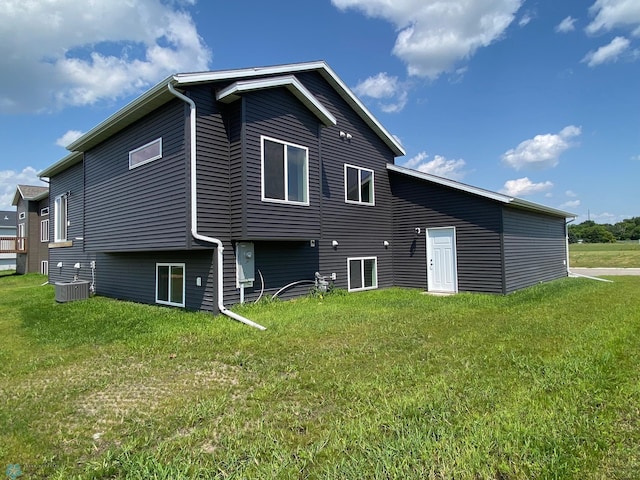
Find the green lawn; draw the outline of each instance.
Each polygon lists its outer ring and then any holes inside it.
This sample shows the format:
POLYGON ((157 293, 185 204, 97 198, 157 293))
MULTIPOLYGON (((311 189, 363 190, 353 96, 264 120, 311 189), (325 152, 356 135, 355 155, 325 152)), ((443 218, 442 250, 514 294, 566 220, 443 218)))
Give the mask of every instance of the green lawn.
POLYGON ((569 248, 569 262, 572 267, 638 268, 640 268, 640 244, 636 242, 634 243, 621 243, 601 244, 571 244, 569 248))
POLYGON ((23 479, 201 478, 418 479, 638 478, 640 461, 640 277, 616 277, 614 284, 581 279, 565 279, 504 296, 469 294, 435 298, 410 290, 392 289, 270 303, 242 308, 241 313, 269 328, 264 333, 226 318, 99 298, 56 305, 52 286, 42 286, 44 276, 2 276, 0 282, 0 466, 20 464, 23 479))

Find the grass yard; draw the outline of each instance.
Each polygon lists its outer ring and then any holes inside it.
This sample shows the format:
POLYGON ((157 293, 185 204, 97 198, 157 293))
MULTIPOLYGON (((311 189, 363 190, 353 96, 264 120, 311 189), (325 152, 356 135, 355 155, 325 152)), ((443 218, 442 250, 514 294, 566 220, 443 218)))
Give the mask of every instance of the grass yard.
POLYGON ((409 290, 389 289, 243 307, 242 313, 269 328, 264 333, 222 317, 98 298, 56 305, 52 286, 41 286, 45 277, 2 275, 0 279, 0 467, 20 465, 22 479, 179 479, 196 478, 243 479, 424 479, 639 478, 640 451, 640 277, 616 277, 615 284, 568 278, 503 297, 477 294, 436 297, 409 290))
POLYGON ((580 267, 595 268, 599 267, 610 268, 640 268, 640 244, 636 242, 634 243, 627 243, 620 242, 609 244, 571 244, 569 247, 569 262, 571 267, 580 267))

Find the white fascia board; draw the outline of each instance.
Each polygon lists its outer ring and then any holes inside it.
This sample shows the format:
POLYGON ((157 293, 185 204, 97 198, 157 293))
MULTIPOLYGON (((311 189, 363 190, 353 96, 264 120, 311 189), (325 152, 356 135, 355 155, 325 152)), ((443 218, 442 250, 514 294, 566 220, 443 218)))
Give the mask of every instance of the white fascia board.
POLYGON ((511 203, 512 206, 524 209, 566 218, 576 218, 577 214, 557 209, 540 204, 523 200, 515 197, 511 203))
POLYGON ((170 100, 174 97, 168 92, 167 85, 174 77, 169 76, 116 112, 66 147, 70 151, 84 151, 95 143, 109 136, 110 129, 117 125, 123 119, 130 115, 136 114, 139 119, 150 110, 149 105, 159 98, 163 98, 160 103, 170 100))
POLYGON ((387 145, 392 149, 397 156, 403 156, 407 154, 404 148, 397 139, 388 132, 385 128, 364 105, 359 99, 344 83, 326 63, 323 62, 323 71, 329 76, 328 80, 340 89, 338 91, 342 93, 343 98, 354 107, 356 111, 360 110, 362 113, 362 117, 368 125, 382 137, 387 145))
POLYGON ((513 201, 514 198, 495 192, 483 189, 434 175, 429 174, 408 168, 391 164, 387 164, 387 169, 393 171, 441 185, 456 189, 457 190, 476 195, 507 204, 513 201))
POLYGON ((222 80, 232 80, 238 78, 245 78, 257 76, 285 74, 291 74, 308 71, 319 71, 324 78, 330 83, 347 103, 358 112, 363 119, 385 142, 393 151, 396 156, 402 156, 406 154, 403 146, 382 125, 327 64, 323 61, 314 61, 301 63, 233 70, 184 74, 174 76, 176 83, 185 85, 222 80))
POLYGON ((73 152, 68 155, 62 159, 38 173, 38 178, 49 178, 58 173, 65 170, 70 167, 80 162, 83 158, 83 152, 73 152))
POLYGON ((513 197, 455 181, 415 170, 391 164, 387 164, 387 169, 396 172, 434 183, 468 193, 499 202, 504 204, 523 209, 565 218, 571 218, 577 215, 553 208, 547 206, 513 197))
POLYGON ((284 87, 290 91, 321 120, 322 123, 327 126, 336 125, 337 121, 333 115, 291 74, 286 76, 272 77, 263 79, 239 81, 234 83, 216 94, 216 100, 228 103, 237 100, 242 93, 271 88, 284 87))

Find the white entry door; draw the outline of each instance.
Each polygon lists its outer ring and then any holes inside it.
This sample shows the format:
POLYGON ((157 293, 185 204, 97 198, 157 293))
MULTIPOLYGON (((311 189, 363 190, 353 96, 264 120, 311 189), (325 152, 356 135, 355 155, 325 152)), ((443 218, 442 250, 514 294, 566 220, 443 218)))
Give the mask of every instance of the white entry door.
POLYGON ((441 292, 457 292, 457 269, 455 233, 455 227, 449 227, 445 228, 439 228, 427 229, 427 253, 428 291, 441 292))

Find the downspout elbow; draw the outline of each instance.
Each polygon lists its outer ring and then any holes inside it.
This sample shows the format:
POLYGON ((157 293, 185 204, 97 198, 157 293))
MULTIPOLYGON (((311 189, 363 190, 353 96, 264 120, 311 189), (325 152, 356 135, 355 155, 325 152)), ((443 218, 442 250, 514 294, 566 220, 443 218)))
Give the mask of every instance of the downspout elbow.
POLYGON ((168 81, 167 86, 169 91, 176 97, 187 103, 190 107, 190 176, 191 180, 190 184, 191 210, 191 235, 197 240, 216 245, 217 255, 217 303, 218 309, 223 315, 245 324, 261 330, 266 330, 266 327, 258 324, 242 316, 231 311, 225 307, 223 299, 223 254, 224 248, 223 243, 220 239, 203 235, 198 232, 197 213, 197 184, 196 151, 196 105, 193 100, 175 89, 172 83, 168 81))

